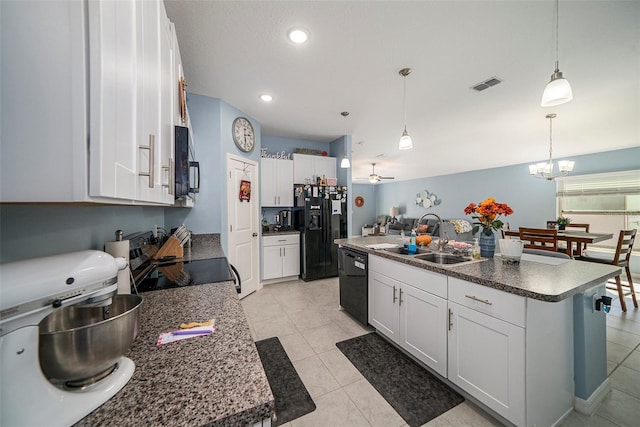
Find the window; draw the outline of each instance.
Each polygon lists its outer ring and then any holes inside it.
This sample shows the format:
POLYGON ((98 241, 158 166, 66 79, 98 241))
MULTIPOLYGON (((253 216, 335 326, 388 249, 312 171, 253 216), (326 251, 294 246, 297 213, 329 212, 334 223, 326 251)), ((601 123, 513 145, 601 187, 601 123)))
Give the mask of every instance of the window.
MULTIPOLYGON (((613 233, 614 238, 590 246, 595 248, 616 249, 619 230, 640 229, 640 170, 564 177, 557 179, 557 203, 558 215, 569 217, 573 223, 589 223, 591 232, 602 232, 613 233)), ((633 251, 640 253, 640 245, 634 245, 633 251)))

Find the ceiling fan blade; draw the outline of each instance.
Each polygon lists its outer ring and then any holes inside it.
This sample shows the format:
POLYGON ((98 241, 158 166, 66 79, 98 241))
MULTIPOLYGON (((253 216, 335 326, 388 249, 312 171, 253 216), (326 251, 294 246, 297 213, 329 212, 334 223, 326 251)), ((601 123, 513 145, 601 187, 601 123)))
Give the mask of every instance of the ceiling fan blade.
POLYGON ((395 179, 395 177, 394 177, 378 176, 379 179, 395 179))

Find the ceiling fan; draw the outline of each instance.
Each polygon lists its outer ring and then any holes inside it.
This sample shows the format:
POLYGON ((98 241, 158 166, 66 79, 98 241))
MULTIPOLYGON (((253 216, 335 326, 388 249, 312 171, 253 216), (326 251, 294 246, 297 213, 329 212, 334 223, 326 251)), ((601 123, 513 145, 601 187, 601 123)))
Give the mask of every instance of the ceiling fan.
POLYGON ((368 179, 370 183, 376 183, 384 179, 395 179, 395 177, 389 177, 381 176, 375 173, 375 167, 376 163, 372 163, 372 174, 370 174, 368 179))

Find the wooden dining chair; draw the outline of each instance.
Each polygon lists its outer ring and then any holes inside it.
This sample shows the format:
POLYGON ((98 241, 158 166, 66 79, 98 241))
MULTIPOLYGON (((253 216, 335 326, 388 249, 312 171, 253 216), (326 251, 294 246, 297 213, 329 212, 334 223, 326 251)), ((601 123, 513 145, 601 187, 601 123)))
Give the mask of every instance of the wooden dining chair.
POLYGON ((619 238, 613 259, 604 259, 584 256, 574 258, 577 260, 609 264, 624 268, 628 283, 627 285, 622 285, 620 274, 614 278, 616 287, 608 287, 608 289, 613 289, 617 290, 623 312, 627 311, 625 299, 626 295, 631 295, 634 307, 638 308, 637 298, 635 292, 630 269, 630 260, 637 230, 621 230, 619 234, 619 238), (628 291, 622 288, 628 288, 628 291))
MULTIPOLYGON (((564 226, 567 228, 582 229, 580 230, 589 233, 589 224, 571 223, 564 226)), ((583 243, 581 247, 578 243, 578 247, 573 249, 573 253, 574 257, 577 256, 581 256, 586 253, 587 247, 587 243, 583 243)), ((558 252, 566 252, 566 246, 559 243, 558 252)))
POLYGON ((558 247, 557 244, 557 230, 553 229, 525 228, 520 226, 519 231, 519 239, 524 242, 524 249, 536 249, 557 252, 558 247))

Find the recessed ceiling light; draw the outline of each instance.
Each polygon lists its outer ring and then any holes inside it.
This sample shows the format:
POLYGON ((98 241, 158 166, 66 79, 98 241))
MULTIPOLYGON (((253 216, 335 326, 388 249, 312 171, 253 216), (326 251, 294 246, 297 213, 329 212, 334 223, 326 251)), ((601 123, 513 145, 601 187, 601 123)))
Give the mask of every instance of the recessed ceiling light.
POLYGON ((271 95, 267 94, 262 94, 258 97, 263 101, 266 102, 270 102, 274 99, 273 98, 271 95))
POLYGON ((308 39, 308 33, 306 30, 299 28, 293 28, 295 29, 291 29, 288 33, 288 38, 293 42, 297 44, 301 44, 306 42, 308 39))

